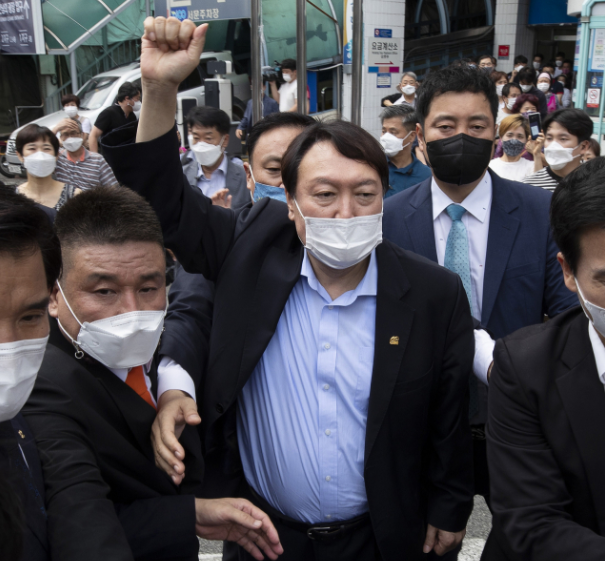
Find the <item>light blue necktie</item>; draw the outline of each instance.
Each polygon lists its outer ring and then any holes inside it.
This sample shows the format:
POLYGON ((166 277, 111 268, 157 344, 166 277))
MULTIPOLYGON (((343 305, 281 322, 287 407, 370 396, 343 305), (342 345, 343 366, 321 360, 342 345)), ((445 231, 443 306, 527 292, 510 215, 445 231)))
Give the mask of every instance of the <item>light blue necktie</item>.
MULTIPOLYGON (((446 209, 447 214, 452 220, 452 225, 447 240, 444 262, 444 266, 448 269, 458 274, 462 281, 469 303, 472 315, 473 311, 471 293, 471 278, 469 253, 467 231, 465 226, 461 219, 466 210, 463 206, 455 204, 450 204, 446 209)), ((479 411, 476 379, 473 373, 471 373, 469 384, 470 392, 469 417, 473 417, 479 411)))

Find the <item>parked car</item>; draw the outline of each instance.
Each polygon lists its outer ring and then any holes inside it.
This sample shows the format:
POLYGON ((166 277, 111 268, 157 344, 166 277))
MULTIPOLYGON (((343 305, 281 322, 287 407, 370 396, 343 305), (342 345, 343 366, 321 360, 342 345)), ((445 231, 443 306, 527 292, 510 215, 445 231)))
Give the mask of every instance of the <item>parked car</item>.
MULTIPOLYGON (((101 112, 115 103, 119 87, 126 81, 141 86, 140 62, 133 62, 97 75, 85 83, 77 92, 81 104, 79 114, 89 119, 93 125, 101 112)), ((207 70, 207 63, 211 61, 224 60, 233 62, 230 51, 210 52, 202 53, 198 67, 180 84, 177 96, 178 100, 177 121, 183 145, 185 145, 187 137, 183 121, 184 108, 194 105, 205 105, 205 93, 204 80, 212 77, 207 70)), ((245 111, 246 103, 252 94, 248 75, 232 73, 226 76, 233 83, 232 119, 236 122, 240 121, 245 111)), ((16 153, 15 139, 22 126, 11 133, 6 148, 6 153, 0 161, 0 171, 9 178, 18 175, 25 176, 25 171, 16 153)), ((67 116, 62 109, 31 122, 51 129, 67 116)))

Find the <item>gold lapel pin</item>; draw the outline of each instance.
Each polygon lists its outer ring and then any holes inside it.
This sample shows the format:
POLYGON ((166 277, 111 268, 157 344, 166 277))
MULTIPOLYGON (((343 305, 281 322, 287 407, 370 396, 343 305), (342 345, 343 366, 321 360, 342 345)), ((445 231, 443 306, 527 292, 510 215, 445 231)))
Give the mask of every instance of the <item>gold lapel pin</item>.
POLYGON ((19 430, 18 433, 21 437, 23 439, 25 439, 25 435, 23 434, 22 430, 19 430))
POLYGON ((397 336, 392 336, 390 339, 390 345, 399 345, 399 337, 397 336))

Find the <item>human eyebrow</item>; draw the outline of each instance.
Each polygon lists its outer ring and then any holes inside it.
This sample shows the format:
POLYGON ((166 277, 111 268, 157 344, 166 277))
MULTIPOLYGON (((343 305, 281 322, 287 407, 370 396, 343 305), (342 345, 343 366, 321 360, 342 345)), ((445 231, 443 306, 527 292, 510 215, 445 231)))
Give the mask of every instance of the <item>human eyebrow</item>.
POLYGON ((44 310, 48 308, 49 302, 50 301, 49 297, 46 297, 41 300, 28 304, 27 305, 23 307, 22 312, 24 312, 36 310, 44 310))
POLYGON ((164 275, 161 273, 156 271, 152 273, 144 274, 139 277, 141 281, 145 282, 151 280, 160 280, 164 275))
POLYGON ((101 282, 106 281, 113 282, 117 282, 118 279, 116 275, 114 275, 103 273, 92 273, 86 278, 90 282, 101 282))

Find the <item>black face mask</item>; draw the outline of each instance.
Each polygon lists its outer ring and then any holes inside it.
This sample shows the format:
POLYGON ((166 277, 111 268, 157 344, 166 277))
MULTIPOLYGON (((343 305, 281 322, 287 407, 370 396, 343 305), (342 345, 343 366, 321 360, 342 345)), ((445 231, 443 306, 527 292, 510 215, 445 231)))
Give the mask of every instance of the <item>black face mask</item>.
POLYGON ((451 137, 428 142, 426 143, 427 153, 427 163, 432 168, 436 178, 445 183, 457 185, 466 185, 477 181, 488 167, 491 157, 494 141, 472 137, 463 133, 451 137))

